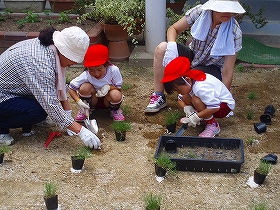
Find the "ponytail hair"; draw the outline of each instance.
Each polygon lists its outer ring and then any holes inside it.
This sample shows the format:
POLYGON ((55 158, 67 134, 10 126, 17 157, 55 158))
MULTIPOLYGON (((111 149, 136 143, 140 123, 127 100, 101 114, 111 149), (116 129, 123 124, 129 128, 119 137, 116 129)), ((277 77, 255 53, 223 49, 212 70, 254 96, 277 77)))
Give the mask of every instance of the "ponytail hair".
POLYGON ((39 35, 38 39, 39 37, 40 42, 43 46, 47 46, 52 45, 54 44, 53 39, 53 34, 55 30, 56 32, 56 29, 52 27, 49 27, 40 31, 39 35))

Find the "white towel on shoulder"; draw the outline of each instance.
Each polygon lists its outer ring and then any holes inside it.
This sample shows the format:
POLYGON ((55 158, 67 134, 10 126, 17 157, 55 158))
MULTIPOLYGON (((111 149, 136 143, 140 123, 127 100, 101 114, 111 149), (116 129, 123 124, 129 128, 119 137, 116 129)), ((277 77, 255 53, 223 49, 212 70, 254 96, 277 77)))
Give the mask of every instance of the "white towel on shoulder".
MULTIPOLYGON (((221 56, 230 55, 234 55, 235 53, 234 39, 233 32, 233 27, 234 21, 233 17, 227 22, 222 22, 218 31, 217 37, 211 50, 210 55, 214 57, 221 56)), ((201 41, 205 41, 206 39, 212 23, 212 14, 210 10, 204 10, 197 20, 195 22, 191 28, 191 34, 194 38, 199 40, 201 41)))

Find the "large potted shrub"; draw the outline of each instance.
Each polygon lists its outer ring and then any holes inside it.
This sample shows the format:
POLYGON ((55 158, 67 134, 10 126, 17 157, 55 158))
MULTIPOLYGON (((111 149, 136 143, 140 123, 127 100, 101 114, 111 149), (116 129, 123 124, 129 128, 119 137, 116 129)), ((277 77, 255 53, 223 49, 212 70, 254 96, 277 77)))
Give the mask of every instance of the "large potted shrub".
POLYGON ((12 12, 16 13, 16 12, 20 13, 25 11, 28 10, 33 12, 38 13, 42 12, 45 8, 46 2, 46 0, 3 0, 5 5, 6 9, 8 9, 12 12))
POLYGON ((109 54, 110 60, 115 61, 121 61, 126 60, 130 57, 130 53, 127 41, 128 37, 132 35, 135 31, 139 31, 139 27, 137 27, 137 23, 143 24, 143 20, 145 19, 145 0, 96 0, 94 4, 92 4, 90 11, 80 16, 80 20, 82 21, 88 18, 94 19, 96 21, 102 21, 103 30, 105 34, 108 41, 109 54))

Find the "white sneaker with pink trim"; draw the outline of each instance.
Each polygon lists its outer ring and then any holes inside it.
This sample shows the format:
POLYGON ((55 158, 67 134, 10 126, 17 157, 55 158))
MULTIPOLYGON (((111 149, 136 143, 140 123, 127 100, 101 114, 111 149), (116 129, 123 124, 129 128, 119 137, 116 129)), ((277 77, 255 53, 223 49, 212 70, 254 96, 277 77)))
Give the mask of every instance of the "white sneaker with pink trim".
POLYGON ((211 124, 206 124, 205 130, 201 133, 200 132, 199 137, 205 137, 212 138, 216 136, 216 135, 220 133, 220 128, 218 123, 216 122, 215 122, 211 124))

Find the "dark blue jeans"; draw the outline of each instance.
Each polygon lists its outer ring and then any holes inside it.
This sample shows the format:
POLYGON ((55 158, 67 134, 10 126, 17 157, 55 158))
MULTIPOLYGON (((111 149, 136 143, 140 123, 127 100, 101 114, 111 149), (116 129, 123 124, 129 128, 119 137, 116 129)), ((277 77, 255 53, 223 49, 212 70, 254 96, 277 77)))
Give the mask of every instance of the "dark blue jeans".
POLYGON ((0 103, 0 134, 8 134, 10 128, 22 128, 23 133, 24 132, 30 132, 33 124, 39 123, 45 119, 46 119, 47 115, 47 114, 41 106, 37 101, 38 100, 30 98, 22 97, 17 97, 8 100, 4 102, 0 103))

